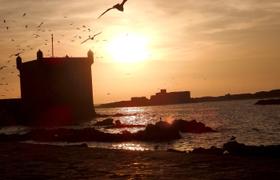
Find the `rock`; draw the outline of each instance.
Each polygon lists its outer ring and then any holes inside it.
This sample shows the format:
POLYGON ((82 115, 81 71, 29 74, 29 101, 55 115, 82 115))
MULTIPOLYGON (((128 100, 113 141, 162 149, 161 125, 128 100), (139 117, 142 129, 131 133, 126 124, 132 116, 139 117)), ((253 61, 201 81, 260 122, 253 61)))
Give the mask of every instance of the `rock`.
POLYGON ((97 126, 110 126, 114 125, 113 120, 112 118, 107 118, 103 120, 95 123, 94 125, 97 126))
POLYGON ((203 123, 199 122, 195 121, 197 120, 188 121, 180 119, 178 120, 174 120, 172 124, 175 128, 182 132, 194 133, 198 133, 213 132, 217 132, 211 128, 206 126, 203 123))
POLYGON ((268 99, 264 100, 260 100, 255 103, 255 105, 280 105, 280 99, 268 99))

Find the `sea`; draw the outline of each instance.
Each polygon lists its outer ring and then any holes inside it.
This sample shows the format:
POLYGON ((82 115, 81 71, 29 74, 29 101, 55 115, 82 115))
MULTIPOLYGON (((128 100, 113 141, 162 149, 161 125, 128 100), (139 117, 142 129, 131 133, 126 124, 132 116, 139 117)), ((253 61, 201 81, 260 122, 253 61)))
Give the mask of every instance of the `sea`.
MULTIPOLYGON (((157 143, 145 142, 119 142, 115 143, 85 142, 72 143, 70 144, 65 142, 53 143, 48 143, 46 144, 63 145, 70 145, 82 143, 87 143, 88 147, 93 147, 113 149, 121 149, 137 151, 141 151, 150 150, 155 151, 160 150, 175 149, 181 151, 190 151, 197 147, 209 148, 212 146, 221 147, 234 136, 239 143, 243 143, 247 145, 280 145, 280 105, 255 105, 257 100, 237 100, 233 101, 208 102, 173 105, 156 106, 136 107, 112 108, 97 108, 96 111, 100 114, 112 115, 118 113, 124 115, 119 117, 113 117, 114 120, 119 120, 125 124, 140 124, 142 125, 153 124, 161 120, 171 122, 176 119, 193 120, 201 122, 217 131, 213 133, 203 133, 199 134, 191 133, 181 133, 182 139, 166 142, 157 143)), ((19 133, 24 133, 28 131, 28 127, 17 126, 15 127, 3 127, 0 129, 0 133, 10 134, 19 133)), ((124 130, 127 130, 131 132, 136 132, 145 128, 107 129, 100 127, 101 131, 112 133, 118 133, 124 130)), ((76 128, 93 127, 94 122, 103 120, 106 118, 98 118, 88 122, 75 126, 69 126, 65 128, 76 128)), ((25 143, 44 143, 29 141, 25 143)))

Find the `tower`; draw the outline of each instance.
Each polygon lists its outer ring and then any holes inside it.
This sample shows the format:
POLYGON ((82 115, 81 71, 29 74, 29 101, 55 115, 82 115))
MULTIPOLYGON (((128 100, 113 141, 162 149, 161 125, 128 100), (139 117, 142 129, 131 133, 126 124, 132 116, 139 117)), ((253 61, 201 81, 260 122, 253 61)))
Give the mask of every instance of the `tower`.
POLYGON ((76 123, 82 120, 88 120, 95 116, 95 111, 93 101, 92 81, 91 66, 94 60, 94 56, 92 51, 88 51, 87 57, 44 57, 42 51, 38 50, 37 55, 37 59, 23 63, 20 57, 17 58, 17 67, 20 72, 21 94, 24 114, 25 113, 27 118, 32 124, 47 125, 66 125, 76 123))

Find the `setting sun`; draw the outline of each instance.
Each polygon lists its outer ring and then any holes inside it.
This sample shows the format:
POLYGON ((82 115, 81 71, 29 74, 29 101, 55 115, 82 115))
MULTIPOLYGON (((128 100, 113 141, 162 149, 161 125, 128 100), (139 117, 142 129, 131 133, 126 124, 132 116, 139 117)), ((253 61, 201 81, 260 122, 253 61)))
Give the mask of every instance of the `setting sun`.
POLYGON ((142 61, 147 59, 149 55, 148 43, 148 39, 142 36, 134 34, 123 34, 125 35, 120 35, 110 41, 107 47, 107 51, 114 61, 129 63, 137 62, 142 61))

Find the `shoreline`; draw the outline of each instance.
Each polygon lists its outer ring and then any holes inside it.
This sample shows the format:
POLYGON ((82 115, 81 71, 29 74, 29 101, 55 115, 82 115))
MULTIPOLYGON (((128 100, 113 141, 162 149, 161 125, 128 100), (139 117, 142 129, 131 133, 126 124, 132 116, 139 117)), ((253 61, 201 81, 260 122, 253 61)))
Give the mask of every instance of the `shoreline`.
POLYGON ((49 145, 14 143, 6 142, 8 143, 0 143, 0 160, 2 164, 0 168, 0 176, 4 179, 30 179, 34 178, 53 179, 111 179, 111 178, 122 179, 200 179, 277 179, 280 174, 279 164, 280 158, 271 157, 255 156, 220 155, 199 153, 189 154, 177 152, 157 151, 138 151, 114 150, 95 148, 88 148, 84 146, 69 146, 65 147, 49 145))

